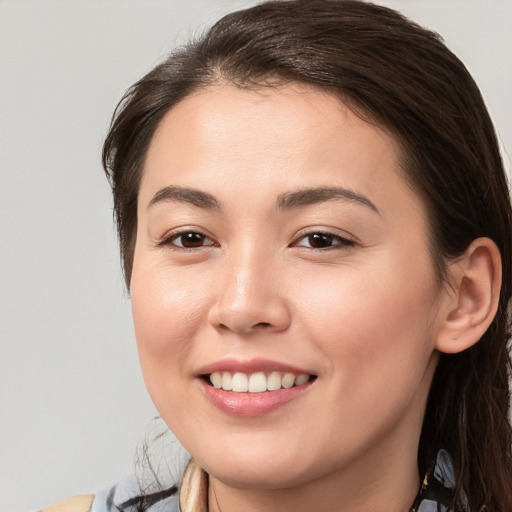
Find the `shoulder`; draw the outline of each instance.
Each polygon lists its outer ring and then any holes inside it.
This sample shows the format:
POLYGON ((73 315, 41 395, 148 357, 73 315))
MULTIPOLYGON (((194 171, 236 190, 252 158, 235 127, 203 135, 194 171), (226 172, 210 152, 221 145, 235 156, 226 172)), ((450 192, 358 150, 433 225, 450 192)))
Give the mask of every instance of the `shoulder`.
POLYGON ((95 496, 91 494, 86 495, 81 495, 62 500, 41 510, 40 512, 89 512, 93 503, 95 496))

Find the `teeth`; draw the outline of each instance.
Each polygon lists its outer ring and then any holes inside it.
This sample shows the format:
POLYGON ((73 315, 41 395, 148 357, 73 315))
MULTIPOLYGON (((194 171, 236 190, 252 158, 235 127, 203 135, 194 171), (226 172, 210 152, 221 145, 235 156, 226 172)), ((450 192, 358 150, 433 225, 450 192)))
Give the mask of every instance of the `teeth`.
POLYGON ((262 371, 251 375, 249 379, 248 386, 248 391, 252 393, 256 393, 265 392, 267 389, 267 380, 265 375, 262 371))
POLYGON ((221 388, 224 390, 228 391, 232 390, 232 376, 229 372, 224 372, 222 375, 221 384, 221 388))
POLYGON ((242 373, 238 372, 233 375, 232 384, 232 390, 235 392, 247 392, 248 390, 248 379, 246 375, 242 373))
POLYGON ((298 386, 304 384, 309 381, 309 375, 303 374, 304 375, 299 375, 295 380, 295 385, 298 386))
POLYGON ((209 377, 213 387, 227 391, 240 392, 261 393, 267 391, 275 391, 283 388, 287 389, 295 386, 299 386, 307 383, 310 379, 310 375, 305 374, 297 375, 290 373, 282 373, 275 371, 267 375, 263 372, 257 372, 249 375, 241 372, 232 373, 230 372, 213 372, 209 377))
POLYGON ((273 372, 268 376, 267 381, 267 390, 272 391, 277 390, 281 388, 281 374, 278 372, 273 372))
POLYGON ((221 388, 222 384, 222 374, 219 372, 215 372, 210 375, 210 380, 212 384, 215 388, 221 388))
POLYGON ((283 376, 282 381, 282 387, 286 388, 290 388, 294 385, 295 379, 295 375, 294 375, 290 373, 287 373, 283 376))

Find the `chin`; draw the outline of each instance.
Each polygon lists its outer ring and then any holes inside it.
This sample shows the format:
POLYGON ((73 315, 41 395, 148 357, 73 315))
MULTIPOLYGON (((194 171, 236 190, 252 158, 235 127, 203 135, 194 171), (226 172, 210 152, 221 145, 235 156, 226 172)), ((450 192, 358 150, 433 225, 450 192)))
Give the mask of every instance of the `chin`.
POLYGON ((300 445, 292 443, 286 448, 281 437, 271 442, 263 443, 253 442, 251 446, 247 448, 247 443, 234 443, 224 447, 220 442, 215 450, 209 449, 203 452, 204 457, 199 453, 193 455, 197 462, 206 472, 226 485, 237 488, 250 489, 284 489, 299 486, 320 477, 324 469, 325 461, 323 457, 319 458, 322 467, 317 467, 318 463, 308 459, 304 444, 300 445))
POLYGON ((295 466, 287 463, 268 464, 268 460, 266 464, 244 464, 228 462, 224 462, 220 464, 216 463, 211 466, 204 468, 209 474, 225 484, 231 487, 242 489, 251 489, 268 490, 292 488, 303 484, 316 478, 304 468, 295 466))

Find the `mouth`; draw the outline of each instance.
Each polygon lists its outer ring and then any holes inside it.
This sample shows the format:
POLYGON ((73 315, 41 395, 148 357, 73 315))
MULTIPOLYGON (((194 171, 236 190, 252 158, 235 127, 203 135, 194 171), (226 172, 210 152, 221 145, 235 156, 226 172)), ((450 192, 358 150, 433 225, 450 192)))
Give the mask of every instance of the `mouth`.
POLYGON ((221 411, 231 416, 246 417, 260 417, 271 413, 309 393, 318 377, 303 367, 296 367, 282 362, 259 358, 248 359, 229 358, 219 360, 201 368, 196 375, 206 398, 221 411))
POLYGON ((298 374, 288 372, 272 371, 270 372, 258 371, 250 373, 223 371, 215 371, 211 373, 201 375, 201 378, 211 387, 225 391, 235 393, 250 393, 258 394, 303 386, 318 378, 314 375, 302 373, 298 374))

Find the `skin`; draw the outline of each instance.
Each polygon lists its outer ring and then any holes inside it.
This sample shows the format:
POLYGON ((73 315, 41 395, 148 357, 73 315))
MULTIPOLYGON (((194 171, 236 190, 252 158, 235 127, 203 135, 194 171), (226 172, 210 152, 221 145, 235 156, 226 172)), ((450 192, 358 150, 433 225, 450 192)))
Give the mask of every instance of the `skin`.
POLYGON ((220 83, 185 99, 166 114, 150 145, 140 187, 137 234, 131 289, 134 322, 142 369, 149 392, 167 425, 210 476, 210 510, 241 510, 398 512, 408 510, 418 490, 417 449, 426 400, 437 360, 436 342, 446 329, 441 312, 452 298, 446 287, 438 285, 428 248, 428 222, 424 205, 403 179, 399 165, 399 146, 387 132, 360 119, 333 95, 295 84, 277 89, 248 91, 220 83), (206 398, 198 374, 202 367, 227 357, 243 361, 261 357, 304 369, 318 378, 300 397, 262 417, 236 417, 220 411, 206 398), (282 208, 277 204, 282 196, 303 188, 340 187, 364 197, 364 201, 340 197, 282 208), (169 186, 195 189, 212 195, 220 207, 208 208, 183 199, 153 199, 163 189, 169 186), (205 234, 197 246, 187 249, 179 246, 182 232, 205 234), (310 234, 332 233, 331 245, 312 248, 310 234))

